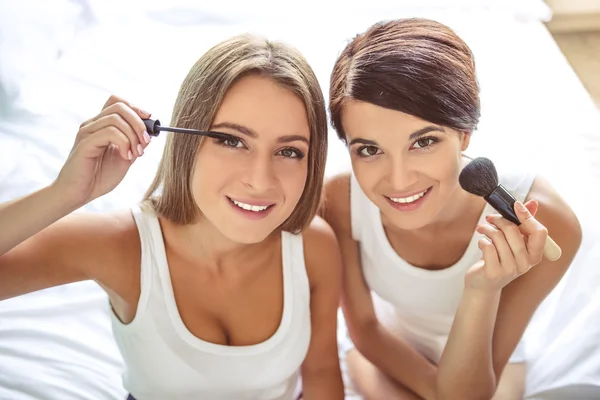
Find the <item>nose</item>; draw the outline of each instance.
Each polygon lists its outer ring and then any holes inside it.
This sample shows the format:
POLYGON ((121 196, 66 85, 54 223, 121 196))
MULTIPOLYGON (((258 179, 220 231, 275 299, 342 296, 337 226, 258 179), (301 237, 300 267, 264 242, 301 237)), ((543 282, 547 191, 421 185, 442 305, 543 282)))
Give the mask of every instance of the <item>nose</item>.
POLYGON ((418 180, 418 174, 406 157, 396 157, 391 159, 389 175, 390 183, 393 189, 400 192, 415 185, 418 180))
POLYGON ((255 193, 264 193, 275 187, 276 180, 274 166, 270 157, 253 157, 246 166, 246 171, 244 171, 242 180, 245 186, 252 188, 255 193))

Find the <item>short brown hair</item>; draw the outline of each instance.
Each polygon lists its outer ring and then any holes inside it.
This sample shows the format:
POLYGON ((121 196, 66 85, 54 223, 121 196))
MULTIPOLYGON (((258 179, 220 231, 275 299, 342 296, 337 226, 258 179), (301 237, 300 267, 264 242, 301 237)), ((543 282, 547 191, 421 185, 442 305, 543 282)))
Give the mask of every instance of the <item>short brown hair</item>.
MULTIPOLYGON (((294 92, 304 103, 307 113, 310 130, 310 148, 308 154, 308 174, 303 193, 296 208, 287 220, 282 224, 281 229, 292 232, 299 232, 309 224, 316 213, 321 197, 327 148, 327 117, 323 95, 315 74, 303 56, 294 48, 286 44, 251 35, 239 35, 218 44, 207 51, 193 66, 182 84, 173 109, 172 126, 205 130, 209 129, 228 89, 243 76, 257 75, 271 79, 276 83, 294 92)), ((170 133, 167 139, 164 152, 155 178, 145 195, 144 200, 148 200, 158 214, 178 224, 190 224, 201 214, 192 196, 191 183, 196 157, 202 138, 192 135, 170 133), (163 193, 154 194, 160 187, 163 193)))
POLYGON ((428 19, 412 18, 380 22, 369 28, 365 33, 358 35, 346 46, 335 63, 330 82, 330 104, 331 122, 341 139, 345 140, 346 135, 341 122, 344 104, 347 99, 353 99, 409 114, 430 122, 458 130, 471 132, 476 129, 480 114, 479 86, 476 78, 473 54, 464 41, 450 28, 440 23, 428 19))

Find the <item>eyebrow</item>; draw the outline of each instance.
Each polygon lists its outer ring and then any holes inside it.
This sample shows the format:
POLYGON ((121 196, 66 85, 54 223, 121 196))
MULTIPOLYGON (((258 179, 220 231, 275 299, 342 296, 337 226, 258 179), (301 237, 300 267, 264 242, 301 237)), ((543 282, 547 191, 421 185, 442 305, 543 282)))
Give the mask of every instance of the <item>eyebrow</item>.
MULTIPOLYGON (((227 128, 238 132, 253 138, 257 138, 258 134, 253 130, 245 126, 234 123, 228 122, 221 122, 223 123, 216 124, 211 127, 211 129, 227 128)), ((300 141, 304 142, 308 145, 310 144, 309 139, 304 136, 300 135, 285 135, 277 138, 277 143, 286 143, 296 141, 300 141)))
MULTIPOLYGON (((409 137, 409 141, 413 140, 430 132, 434 131, 445 132, 443 128, 436 126, 427 126, 416 131, 412 133, 409 137)), ((348 144, 351 145, 358 143, 368 145, 377 145, 376 141, 360 138, 355 138, 348 144)))

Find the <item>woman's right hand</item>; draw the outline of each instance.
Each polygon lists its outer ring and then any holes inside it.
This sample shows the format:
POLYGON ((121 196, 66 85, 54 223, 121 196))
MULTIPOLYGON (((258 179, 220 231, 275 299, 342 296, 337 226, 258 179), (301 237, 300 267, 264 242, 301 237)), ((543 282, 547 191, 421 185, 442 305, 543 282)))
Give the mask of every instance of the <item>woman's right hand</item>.
POLYGON ((150 142, 150 137, 146 131, 142 118, 149 118, 150 114, 131 105, 124 100, 116 96, 111 96, 105 104, 99 114, 81 124, 72 149, 66 161, 53 185, 62 196, 78 208, 111 191, 121 182, 129 168, 137 158, 142 155, 145 148, 150 142))

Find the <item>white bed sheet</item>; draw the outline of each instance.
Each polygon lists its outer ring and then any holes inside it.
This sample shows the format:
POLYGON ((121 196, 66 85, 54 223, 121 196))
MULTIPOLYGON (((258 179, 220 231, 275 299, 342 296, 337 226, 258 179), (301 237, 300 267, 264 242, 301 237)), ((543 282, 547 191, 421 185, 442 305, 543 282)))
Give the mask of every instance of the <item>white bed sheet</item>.
MULTIPOLYGON (((375 21, 393 17, 424 16, 446 22, 462 35, 475 52, 482 92, 482 121, 473 141, 472 154, 489 156, 502 168, 533 168, 548 177, 575 209, 584 227, 584 245, 573 268, 537 313, 528 335, 527 353, 531 363, 527 392, 531 396, 567 385, 586 384, 600 386, 600 312, 600 276, 595 268, 600 262, 599 233, 592 221, 599 219, 592 188, 600 183, 600 118, 593 103, 539 19, 544 17, 544 9, 535 2, 506 2, 500 8, 497 2, 466 1, 459 7, 447 7, 442 0, 422 3, 420 7, 401 7, 390 1, 369 2, 370 9, 350 10, 337 19, 327 12, 311 15, 306 8, 294 10, 294 18, 274 18, 277 8, 264 13, 239 5, 226 12, 227 4, 201 10, 191 2, 180 1, 168 7, 157 1, 148 2, 140 13, 141 2, 132 2, 115 9, 113 2, 66 2, 68 29, 51 35, 32 31, 32 41, 27 41, 27 30, 21 28, 23 49, 44 44, 43 39, 51 36, 50 50, 27 58, 27 50, 11 48, 19 65, 0 60, 0 164, 0 202, 19 196, 52 182, 67 155, 79 123, 97 113, 109 94, 118 93, 152 112, 166 125, 178 86, 197 57, 212 44, 233 34, 251 31, 293 43, 308 57, 326 93, 332 64, 347 40, 375 21), (70 7, 85 10, 83 17, 70 7), (539 341, 540 332, 551 332, 539 341)), ((94 284, 87 282, 50 289, 0 303, 0 398, 23 399, 120 399, 125 395, 120 378, 122 363, 111 337, 106 295, 94 284)), ((85 210, 101 212, 127 207, 139 200, 154 174, 165 138, 157 138, 130 171, 122 184, 113 192, 87 206, 85 210)), ((349 167, 347 152, 332 130, 326 174, 330 176, 349 167)), ((6 55, 6 48, 0 39, 0 55, 6 55)))

